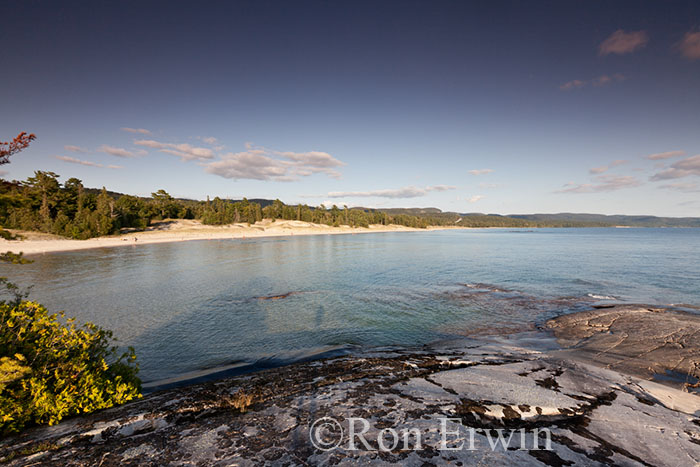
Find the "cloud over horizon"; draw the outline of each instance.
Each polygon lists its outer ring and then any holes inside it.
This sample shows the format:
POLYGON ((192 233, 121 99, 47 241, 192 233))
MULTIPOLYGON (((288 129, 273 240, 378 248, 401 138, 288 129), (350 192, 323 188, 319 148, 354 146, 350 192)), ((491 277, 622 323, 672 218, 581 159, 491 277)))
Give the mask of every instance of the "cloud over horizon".
POLYGON ((679 150, 675 151, 671 151, 659 153, 657 153, 646 156, 647 159, 652 160, 662 160, 685 155, 685 151, 679 150))
POLYGON ((489 174, 489 173, 493 173, 495 171, 492 169, 476 169, 468 171, 470 174, 475 176, 489 174))
POLYGON ((122 148, 115 147, 107 145, 103 145, 98 148, 98 151, 103 152, 110 155, 123 158, 133 158, 147 155, 147 152, 142 150, 134 151, 130 151, 126 149, 122 148))
POLYGON ((152 140, 138 140, 133 143, 137 145, 159 150, 161 152, 179 157, 184 161, 198 160, 201 161, 210 160, 214 158, 214 153, 212 149, 199 147, 194 147, 189 144, 184 143, 178 144, 168 143, 164 143, 152 140))
POLYGON ((664 170, 654 175, 649 179, 652 181, 657 181, 682 178, 693 175, 696 176, 700 176, 700 154, 680 160, 670 165, 670 168, 664 170))
POLYGON ((645 30, 627 32, 621 29, 619 29, 601 43, 599 47, 599 55, 604 56, 611 54, 619 54, 619 55, 631 53, 645 46, 649 40, 648 35, 645 30))
MULTIPOLYGON (((55 158, 62 161, 69 163, 101 168, 105 167, 104 165, 95 162, 83 160, 75 158, 68 156, 64 156, 56 155, 55 158)), ((113 165, 108 165, 107 168, 114 169, 120 169, 124 167, 113 165)))
POLYGON ((568 183, 560 190, 555 191, 555 193, 594 193, 615 191, 626 188, 630 188, 640 186, 642 183, 636 178, 632 176, 599 175, 593 178, 597 183, 579 184, 571 182, 568 183))
POLYGON ((151 135, 151 133, 149 130, 141 128, 136 128, 122 127, 121 130, 124 131, 137 134, 147 135, 151 135))
POLYGON ((700 192, 700 184, 693 182, 676 182, 668 184, 658 186, 658 188, 688 193, 689 192, 700 192))
POLYGON ((336 179, 341 177, 340 172, 336 169, 346 164, 325 152, 318 151, 298 152, 272 150, 246 143, 246 151, 235 153, 228 153, 221 156, 220 160, 205 163, 205 172, 231 179, 245 179, 283 181, 295 181, 302 177, 306 177, 314 174, 321 173, 336 179))
POLYGON ((86 149, 79 146, 71 145, 65 145, 64 148, 65 150, 77 153, 87 153, 90 152, 86 149))
POLYGON ((689 60, 695 60, 700 59, 700 31, 696 32, 690 32, 686 33, 681 41, 678 46, 683 56, 684 57, 689 60))
POLYGON ((326 196, 331 198, 372 197, 377 197, 397 199, 402 198, 413 198, 425 196, 430 192, 439 192, 457 189, 453 186, 443 185, 435 185, 422 188, 413 186, 408 186, 397 189, 387 189, 368 191, 342 192, 329 192, 326 196))
POLYGON ((625 81, 626 77, 623 73, 615 73, 611 75, 605 74, 590 80, 584 80, 576 79, 565 83, 559 86, 560 90, 566 91, 574 89, 581 88, 591 85, 597 87, 601 87, 616 82, 625 81))
POLYGON ((611 162, 610 164, 603 166, 591 168, 588 173, 595 174, 601 174, 605 172, 614 167, 616 167, 627 163, 629 161, 625 160, 623 160, 619 159, 621 160, 616 160, 611 162))

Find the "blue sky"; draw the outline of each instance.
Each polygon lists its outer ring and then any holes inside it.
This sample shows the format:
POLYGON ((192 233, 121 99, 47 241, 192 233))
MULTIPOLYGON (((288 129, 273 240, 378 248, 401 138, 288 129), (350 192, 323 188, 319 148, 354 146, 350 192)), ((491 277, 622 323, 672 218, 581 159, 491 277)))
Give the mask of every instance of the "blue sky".
POLYGON ((0 79, 0 140, 8 140, 21 131, 36 132, 37 140, 6 167, 5 179, 23 179, 40 169, 82 179, 85 185, 145 196, 161 187, 178 197, 279 198, 288 203, 331 203, 379 207, 436 207, 451 211, 500 213, 573 212, 699 216, 700 210, 700 3, 696 2, 265 2, 41 2, 9 0, 1 4, 0 57, 4 67, 0 79))

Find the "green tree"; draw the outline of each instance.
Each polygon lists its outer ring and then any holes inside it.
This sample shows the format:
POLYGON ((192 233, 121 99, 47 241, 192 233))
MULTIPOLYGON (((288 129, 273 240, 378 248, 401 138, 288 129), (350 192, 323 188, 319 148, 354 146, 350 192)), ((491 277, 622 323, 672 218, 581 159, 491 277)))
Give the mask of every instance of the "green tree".
POLYGON ((108 235, 113 232, 114 224, 114 219, 116 218, 116 214, 114 210, 114 201, 108 194, 104 186, 97 198, 97 204, 95 212, 93 214, 93 218, 98 235, 108 235))
POLYGON ((160 189, 156 192, 152 193, 152 197, 156 206, 160 213, 160 218, 165 219, 171 217, 172 211, 173 200, 172 196, 162 189, 160 189))

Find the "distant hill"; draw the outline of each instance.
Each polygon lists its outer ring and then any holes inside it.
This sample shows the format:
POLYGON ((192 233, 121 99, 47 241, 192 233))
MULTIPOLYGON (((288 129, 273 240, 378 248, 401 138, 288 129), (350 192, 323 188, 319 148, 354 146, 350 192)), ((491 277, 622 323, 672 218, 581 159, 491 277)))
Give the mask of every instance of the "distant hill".
MULTIPOLYGON (((451 214, 449 213, 444 213, 438 208, 429 207, 427 208, 392 208, 370 209, 388 213, 386 214, 398 214, 413 215, 436 214, 451 214)), ((361 209, 367 209, 366 207, 361 209)))
POLYGON ((559 213, 557 214, 516 214, 510 215, 507 217, 519 219, 542 222, 574 222, 603 224, 613 226, 652 227, 700 227, 700 218, 694 217, 685 217, 681 218, 648 216, 610 215, 591 214, 581 213, 559 213))
POLYGON ((444 212, 437 208, 403 208, 375 209, 391 215, 403 214, 444 220, 451 219, 458 225, 484 226, 529 227, 603 227, 618 226, 641 227, 691 227, 700 228, 700 217, 684 217, 680 218, 668 217, 617 215, 610 215, 579 213, 533 214, 512 214, 508 215, 477 213, 477 212, 466 213, 444 212))

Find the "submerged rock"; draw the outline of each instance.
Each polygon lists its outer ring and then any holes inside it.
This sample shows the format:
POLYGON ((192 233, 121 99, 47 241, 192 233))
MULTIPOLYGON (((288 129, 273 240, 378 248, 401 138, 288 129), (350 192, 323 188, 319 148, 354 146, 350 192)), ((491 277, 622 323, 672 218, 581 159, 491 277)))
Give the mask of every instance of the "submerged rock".
POLYGON ((286 293, 277 295, 263 296, 255 297, 259 300, 278 300, 302 293, 303 292, 295 291, 291 291, 286 293))
POLYGON ((298 364, 240 377, 154 393, 139 401, 83 417, 71 419, 52 427, 39 427, 0 442, 0 453, 9 465, 341 465, 365 464, 422 466, 427 465, 696 465, 700 460, 700 396, 574 359, 557 351, 538 351, 519 341, 500 340, 463 339, 419 349, 378 351, 298 364))

